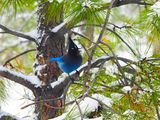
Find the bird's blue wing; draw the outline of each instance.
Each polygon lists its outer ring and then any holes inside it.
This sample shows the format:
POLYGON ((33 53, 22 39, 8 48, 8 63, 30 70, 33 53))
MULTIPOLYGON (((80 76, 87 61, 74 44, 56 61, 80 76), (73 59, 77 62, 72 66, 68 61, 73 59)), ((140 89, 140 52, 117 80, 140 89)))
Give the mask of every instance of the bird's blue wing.
POLYGON ((56 62, 54 61, 59 62, 63 62, 62 57, 58 57, 56 58, 52 58, 48 61, 51 62, 56 62))

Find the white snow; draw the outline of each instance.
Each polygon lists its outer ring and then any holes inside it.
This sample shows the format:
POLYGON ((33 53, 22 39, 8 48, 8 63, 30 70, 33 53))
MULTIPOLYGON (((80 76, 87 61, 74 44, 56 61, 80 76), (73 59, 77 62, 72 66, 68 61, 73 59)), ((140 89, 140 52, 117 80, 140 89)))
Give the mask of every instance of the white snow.
POLYGON ((63 114, 55 118, 49 119, 50 120, 65 120, 65 119, 67 115, 67 113, 63 113, 63 114))
POLYGON ((14 82, 12 82, 9 80, 5 80, 6 86, 7 97, 5 101, 5 103, 1 104, 1 106, 2 110, 15 116, 19 116, 17 117, 22 118, 25 116, 28 116, 24 119, 22 120, 35 120, 33 119, 28 119, 29 116, 32 116, 33 116, 34 110, 34 105, 28 107, 24 109, 20 109, 26 105, 33 103, 34 97, 33 93, 27 88, 21 85, 14 82))
POLYGON ((160 1, 157 2, 153 5, 151 7, 152 10, 159 15, 160 15, 160 1))
MULTIPOLYGON (((33 113, 33 115, 30 117, 27 120, 38 120, 38 117, 37 116, 39 115, 35 113, 33 113)), ((25 120, 26 120, 26 119, 25 120)))
MULTIPOLYGON (((83 120, 103 120, 103 117, 98 117, 96 118, 83 118, 83 120)), ((81 117, 77 117, 79 118, 76 118, 76 120, 81 120, 81 117)))
POLYGON ((38 34, 36 29, 35 29, 31 31, 26 33, 27 35, 31 36, 31 37, 36 39, 37 37, 38 39, 38 34))
POLYGON ((112 87, 120 85, 120 81, 114 81, 110 83, 107 85, 110 87, 112 87))
POLYGON ((48 2, 52 3, 54 1, 52 0, 48 0, 48 2))
POLYGON ((58 4, 59 3, 63 2, 63 0, 57 0, 58 4))
POLYGON ((110 0, 102 0, 103 3, 110 3, 112 1, 110 0))
MULTIPOLYGON (((84 100, 82 100, 79 104, 79 106, 83 115, 86 115, 97 110, 99 105, 97 101, 88 97, 85 97, 84 100)), ((74 119, 79 117, 80 116, 80 112, 77 105, 75 104, 77 103, 74 103, 71 107, 69 112, 68 110, 68 114, 74 118, 74 119)))
POLYGON ((126 110, 123 114, 123 115, 127 115, 127 116, 136 114, 137 113, 133 110, 127 109, 129 110, 126 110))
POLYGON ((111 97, 113 101, 118 100, 120 100, 123 96, 123 94, 117 93, 113 93, 112 92, 111 97))
POLYGON ((13 71, 10 70, 2 66, 0 66, 0 71, 4 72, 2 71, 8 72, 18 77, 22 78, 27 81, 34 85, 36 87, 38 87, 42 85, 42 82, 36 77, 38 76, 34 76, 24 75, 24 74, 13 71))
MULTIPOLYGON (((84 118, 83 120, 102 120, 103 118, 102 116, 100 117, 89 119, 89 117, 88 119, 86 115, 92 112, 94 112, 98 110, 98 106, 100 106, 99 102, 97 101, 101 101, 104 105, 105 104, 110 107, 112 106, 113 102, 110 98, 104 96, 99 94, 93 94, 92 97, 95 98, 95 99, 89 98, 91 97, 86 97, 82 100, 80 101, 79 106, 84 118), (94 100, 96 99, 97 99, 98 100, 94 100)), ((55 118, 50 120, 63 120, 67 117, 69 116, 73 119, 75 120, 79 120, 81 119, 80 114, 80 112, 76 103, 73 103, 66 113, 64 113, 60 116, 59 116, 55 118)), ((78 99, 77 101, 78 103, 80 99, 78 99)))
POLYGON ((154 92, 154 90, 150 88, 146 87, 142 90, 144 90, 144 92, 154 92))
POLYGON ((41 76, 41 75, 40 71, 46 67, 48 65, 45 64, 43 65, 41 65, 37 66, 35 70, 34 71, 34 72, 37 71, 37 75, 41 76))
MULTIPOLYGON (((67 113, 63 113, 63 114, 55 118, 51 119, 48 120, 65 120, 65 119, 67 115, 67 113)), ((89 118, 91 119, 87 118, 83 118, 83 120, 103 120, 103 117, 99 117, 95 118, 89 118)), ((81 117, 77 117, 77 118, 74 119, 76 120, 81 120, 81 117)))
POLYGON ((99 68, 94 68, 90 70, 92 71, 91 72, 94 74, 96 74, 99 70, 99 68))
MULTIPOLYGON (((100 101, 104 104, 109 107, 111 107, 113 103, 112 99, 103 95, 99 94, 93 94, 92 97, 100 101)), ((104 105, 103 107, 105 107, 104 105)))
POLYGON ((0 120, 2 116, 10 116, 17 119, 18 120, 19 120, 21 119, 14 116, 9 113, 5 112, 1 110, 0 111, 0 120))
POLYGON ((68 78, 68 74, 64 73, 62 73, 61 76, 59 76, 57 81, 52 83, 51 84, 52 89, 53 88, 58 85, 64 81, 67 76, 68 78))
POLYGON ((62 22, 62 23, 58 25, 52 29, 50 30, 55 33, 59 31, 66 23, 67 22, 62 22))
POLYGON ((124 86, 122 89, 123 92, 126 93, 131 92, 132 88, 129 86, 124 86))

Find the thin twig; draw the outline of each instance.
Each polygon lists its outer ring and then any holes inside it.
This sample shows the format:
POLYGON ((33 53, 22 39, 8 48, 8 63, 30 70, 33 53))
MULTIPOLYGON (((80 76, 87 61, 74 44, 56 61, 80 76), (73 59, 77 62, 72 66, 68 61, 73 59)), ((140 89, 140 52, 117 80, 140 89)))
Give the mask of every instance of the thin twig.
POLYGON ((108 23, 109 18, 112 6, 115 0, 112 0, 111 3, 111 4, 108 9, 104 24, 103 25, 102 29, 100 33, 97 41, 95 45, 94 45, 92 50, 88 59, 88 65, 85 75, 86 73, 86 77, 85 77, 83 82, 84 86, 83 85, 84 94, 86 90, 85 87, 85 86, 87 82, 89 71, 91 67, 91 62, 95 51, 102 37, 105 30, 106 26, 108 23))
POLYGON ((31 50, 27 50, 11 58, 5 62, 3 66, 5 66, 10 62, 18 57, 19 57, 29 52, 35 51, 37 49, 29 49, 31 50))
POLYGON ((118 69, 122 75, 124 79, 125 83, 124 84, 123 80, 120 79, 123 85, 127 85, 127 81, 121 66, 117 58, 117 57, 110 46, 107 44, 101 41, 99 42, 101 43, 107 47, 111 52, 116 61, 115 62, 118 68, 118 69))
POLYGON ((80 113, 81 119, 82 120, 83 120, 83 116, 82 111, 79 105, 80 102, 77 102, 75 98, 75 102, 78 107, 80 113))
MULTIPOLYGON (((107 27, 106 26, 106 30, 108 30, 108 31, 113 33, 114 34, 127 46, 136 57, 136 54, 132 48, 130 46, 120 35, 113 30, 107 27)), ((99 27, 102 28, 103 26, 102 25, 94 24, 95 27, 99 27)), ((75 28, 76 27, 85 26, 86 24, 83 24, 79 25, 73 27, 75 28)), ((82 37, 87 38, 85 37, 82 35, 75 32, 76 34, 82 37)), ((91 25, 89 24, 87 24, 87 25, 91 25)), ((87 39, 87 40, 88 40, 89 39, 87 39)))
MULTIPOLYGON (((77 32, 73 31, 71 32, 73 33, 83 38, 84 38, 94 44, 97 44, 91 40, 86 36, 77 32)), ((109 54, 107 53, 106 52, 101 46, 97 45, 105 54, 109 54)), ((89 56, 89 55, 88 54, 88 56, 89 56)))

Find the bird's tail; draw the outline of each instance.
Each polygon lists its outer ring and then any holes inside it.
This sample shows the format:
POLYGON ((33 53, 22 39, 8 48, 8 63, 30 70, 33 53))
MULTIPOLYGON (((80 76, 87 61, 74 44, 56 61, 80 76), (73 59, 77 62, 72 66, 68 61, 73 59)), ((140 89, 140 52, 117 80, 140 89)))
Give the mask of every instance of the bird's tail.
POLYGON ((49 61, 50 62, 58 61, 59 63, 62 59, 62 57, 59 57, 55 58, 50 58, 49 61))

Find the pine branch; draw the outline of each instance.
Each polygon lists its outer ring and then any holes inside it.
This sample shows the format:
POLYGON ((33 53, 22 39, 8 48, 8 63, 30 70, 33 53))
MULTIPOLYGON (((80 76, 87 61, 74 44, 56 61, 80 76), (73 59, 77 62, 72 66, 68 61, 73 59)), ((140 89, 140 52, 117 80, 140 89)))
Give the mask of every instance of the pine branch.
POLYGON ((33 42, 37 44, 35 45, 39 45, 35 38, 32 37, 28 35, 15 31, 8 28, 0 24, 0 27, 3 31, 4 29, 4 32, 18 37, 24 38, 33 42))
POLYGON ((34 90, 35 88, 40 86, 41 85, 41 81, 35 76, 31 76, 25 75, 24 74, 13 71, 10 70, 4 67, 0 66, 0 76, 8 79, 15 82, 20 84, 30 89, 30 90, 34 90))

